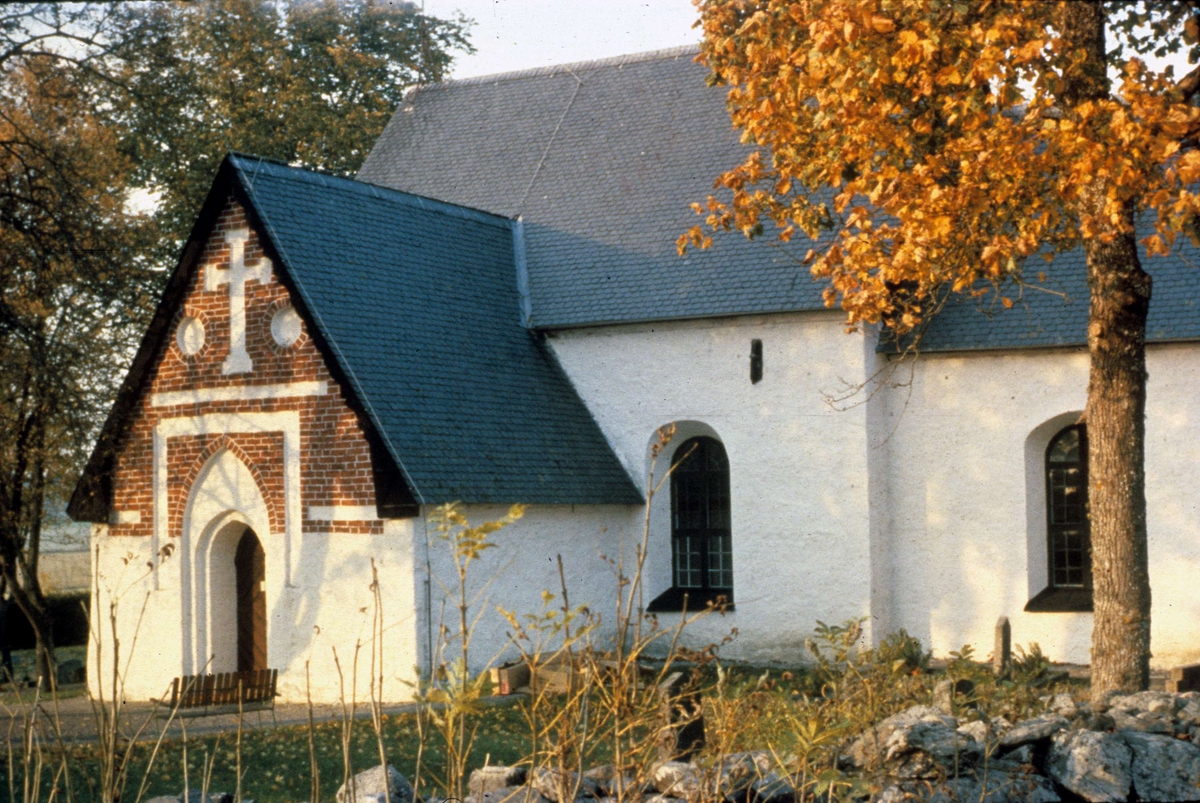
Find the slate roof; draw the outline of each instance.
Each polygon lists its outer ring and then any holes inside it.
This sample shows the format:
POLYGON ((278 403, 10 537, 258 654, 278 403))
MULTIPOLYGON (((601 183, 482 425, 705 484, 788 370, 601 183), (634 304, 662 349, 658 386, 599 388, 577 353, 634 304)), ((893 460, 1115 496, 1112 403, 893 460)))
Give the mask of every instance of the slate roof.
MULTIPOLYGON (((713 248, 678 258, 673 247, 678 235, 699 221, 688 205, 706 199, 716 174, 739 163, 747 151, 732 128, 724 103, 726 89, 706 87, 707 68, 694 62, 695 46, 443 83, 415 89, 395 115, 358 174, 360 179, 524 220, 533 326, 548 329, 637 321, 823 309, 819 286, 796 260, 810 245, 797 239, 785 253, 769 235, 752 242, 733 232, 718 236, 713 248)), ((929 328, 921 348, 928 351, 1063 346, 1086 343, 1087 298, 1082 251, 1061 255, 1047 271, 1047 286, 1065 291, 1067 298, 1028 290, 1013 309, 982 309, 976 300, 954 301, 929 328)), ((1183 242, 1171 256, 1144 260, 1155 281, 1149 324, 1151 340, 1200 339, 1200 320, 1195 301, 1200 295, 1200 251, 1183 242)))
POLYGON ((359 179, 512 217, 523 217, 533 325, 546 328, 633 321, 823 308, 819 288, 799 261, 763 240, 753 243, 734 233, 723 237, 717 247, 680 258, 674 249, 677 237, 701 220, 689 207, 709 196, 716 173, 740 164, 746 154, 725 108, 725 89, 706 87, 707 68, 692 61, 698 49, 689 47, 593 62, 441 83, 414 90, 390 122, 358 174, 359 179))
MULTIPOLYGON (((1027 285, 1022 291, 1015 288, 1005 294, 1015 302, 1011 309, 1005 309, 992 292, 979 299, 955 298, 932 320, 921 341, 922 352, 1085 346, 1089 300, 1083 249, 1057 255, 1049 265, 1039 257, 1027 262, 1027 285), (1045 282, 1038 281, 1037 272, 1045 273, 1045 282)), ((1200 340, 1200 251, 1182 235, 1168 256, 1142 257, 1143 268, 1152 275, 1152 297, 1147 323, 1148 342, 1200 340)), ((882 342, 880 351, 892 350, 892 346, 882 342)))
MULTIPOLYGON (((512 221, 480 211, 250 157, 230 155, 221 166, 201 219, 215 220, 215 207, 233 191, 245 201, 282 278, 334 372, 364 411, 418 503, 642 504, 642 497, 539 335, 521 325, 517 292, 512 221)), ((202 221, 197 226, 124 385, 70 506, 72 517, 89 520, 105 515, 103 478, 123 426, 162 338, 169 336, 169 321, 186 285, 189 252, 196 253, 207 234, 202 221)))
POLYGON ((641 498, 599 428, 546 347, 520 321, 511 222, 492 215, 354 181, 242 157, 231 157, 251 204, 309 313, 421 502, 503 502, 604 504, 640 504, 641 498))

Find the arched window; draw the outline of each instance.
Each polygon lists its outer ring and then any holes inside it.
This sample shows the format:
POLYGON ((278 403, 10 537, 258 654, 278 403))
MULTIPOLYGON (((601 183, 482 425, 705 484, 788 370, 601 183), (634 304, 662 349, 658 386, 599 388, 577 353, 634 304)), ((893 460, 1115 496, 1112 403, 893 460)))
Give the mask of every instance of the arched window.
POLYGON ((733 581, 729 465, 725 449, 719 441, 710 437, 696 437, 683 442, 674 452, 670 485, 671 499, 672 588, 654 600, 648 608, 652 611, 681 610, 687 597, 687 609, 696 610, 722 597, 726 603, 733 603, 733 581))
POLYGON ((1084 612, 1093 610, 1090 531, 1088 509, 1088 446, 1086 424, 1073 424, 1056 432, 1048 441, 1041 466, 1045 492, 1046 586, 1025 605, 1026 612, 1084 612))
POLYGON ((1088 482, 1086 425, 1076 424, 1061 430, 1050 442, 1046 451, 1045 464, 1050 587, 1056 588, 1070 588, 1089 589, 1091 585, 1090 536, 1088 514, 1088 482))

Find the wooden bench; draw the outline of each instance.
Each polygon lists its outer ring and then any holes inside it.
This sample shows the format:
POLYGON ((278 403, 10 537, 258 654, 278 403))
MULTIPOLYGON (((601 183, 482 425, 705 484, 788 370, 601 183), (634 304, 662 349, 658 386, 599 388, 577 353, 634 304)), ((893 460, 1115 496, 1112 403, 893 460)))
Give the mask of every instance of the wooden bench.
POLYGON ((194 717, 227 714, 252 711, 273 710, 277 684, 277 669, 183 676, 172 679, 170 699, 165 701, 160 716, 194 717))

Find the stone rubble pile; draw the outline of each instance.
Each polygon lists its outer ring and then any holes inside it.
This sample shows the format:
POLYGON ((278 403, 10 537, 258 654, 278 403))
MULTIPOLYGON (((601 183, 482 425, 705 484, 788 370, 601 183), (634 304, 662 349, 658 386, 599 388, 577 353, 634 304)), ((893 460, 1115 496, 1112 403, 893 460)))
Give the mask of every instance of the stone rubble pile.
POLYGON ((969 717, 957 719, 938 707, 914 706, 876 725, 856 741, 846 756, 846 765, 884 783, 874 802, 893 803, 903 800, 1007 802, 1053 803, 1060 800, 1111 801, 1200 801, 1200 693, 1176 694, 1149 691, 1124 696, 1112 695, 1096 707, 1061 693, 1049 701, 1050 712, 1015 725, 997 717, 989 721, 969 717))
POLYGON ((765 750, 725 755, 708 771, 701 770, 697 765, 680 761, 663 761, 652 766, 640 788, 635 788, 636 779, 620 775, 613 765, 595 767, 578 776, 571 772, 565 779, 554 770, 540 768, 527 775, 522 768, 490 767, 473 771, 468 784, 469 794, 462 803, 564 803, 560 798, 560 789, 576 790, 576 800, 591 803, 613 803, 622 789, 639 797, 643 803, 685 803, 702 800, 723 800, 765 803, 792 803, 795 789, 773 769, 774 762, 765 750))
MULTIPOLYGON (((952 695, 934 694, 942 707, 914 706, 882 721, 860 736, 842 758, 842 770, 869 781, 879 791, 871 796, 870 803, 910 801, 992 803, 1056 803, 1060 801, 1200 801, 1200 692, 1176 694, 1149 691, 1128 695, 1112 695, 1095 706, 1063 694, 1048 699, 1049 712, 1014 725, 1001 717, 984 720, 972 709, 960 718, 950 715, 952 695)), ((684 761, 663 761, 652 766, 641 784, 608 765, 564 777, 545 767, 528 772, 522 767, 490 766, 472 771, 464 803, 614 803, 622 790, 642 803, 796 803, 794 781, 766 750, 724 755, 708 768, 684 761), (560 790, 574 790, 575 801, 560 799, 560 790)), ((393 767, 376 767, 355 776, 352 791, 345 785, 337 792, 337 803, 386 803, 417 803, 410 783, 393 767)), ((203 803, 194 790, 187 801, 173 797, 155 798, 148 803, 203 803)), ((230 796, 215 792, 208 803, 229 803, 230 796)))
MULTIPOLYGON (((957 718, 948 713, 950 695, 935 695, 943 707, 914 706, 883 721, 859 737, 843 757, 842 769, 868 780, 880 791, 871 797, 872 803, 898 803, 905 800, 986 803, 1055 803, 1059 801, 1200 801, 1200 693, 1143 692, 1124 696, 1113 695, 1096 707, 1063 694, 1048 700, 1049 712, 1015 724, 998 717, 986 722, 973 710, 957 718)), ((634 790, 644 803, 692 803, 723 800, 732 803, 795 803, 793 781, 765 750, 724 756, 707 771, 692 763, 669 761, 653 765, 643 788, 634 790)), ((466 803, 572 803, 559 800, 560 778, 544 768, 527 776, 520 768, 491 767, 472 773, 466 803)), ((599 767, 566 779, 565 789, 578 789, 577 800, 587 803, 613 803, 619 783, 633 790, 634 779, 619 777, 612 766, 599 767)))

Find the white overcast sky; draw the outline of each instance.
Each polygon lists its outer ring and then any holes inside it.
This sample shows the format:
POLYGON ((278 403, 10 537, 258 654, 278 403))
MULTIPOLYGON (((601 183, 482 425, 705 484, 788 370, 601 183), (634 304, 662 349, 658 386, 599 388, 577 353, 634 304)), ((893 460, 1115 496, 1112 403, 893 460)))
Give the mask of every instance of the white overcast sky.
MULTIPOLYGON (((691 0, 423 0, 425 12, 445 19, 460 11, 476 22, 470 36, 477 53, 456 56, 451 77, 462 78, 602 58, 698 43, 700 32, 692 26, 698 15, 691 0)), ((1168 60, 1175 65, 1177 78, 1189 70, 1185 57, 1180 54, 1168 60)), ((1161 68, 1165 62, 1150 57, 1150 66, 1161 68)))
POLYGON ((448 18, 458 10, 476 22, 470 37, 477 53, 456 56, 452 77, 461 78, 689 45, 700 41, 699 30, 691 28, 698 14, 690 0, 424 0, 425 12, 433 16, 448 18))

